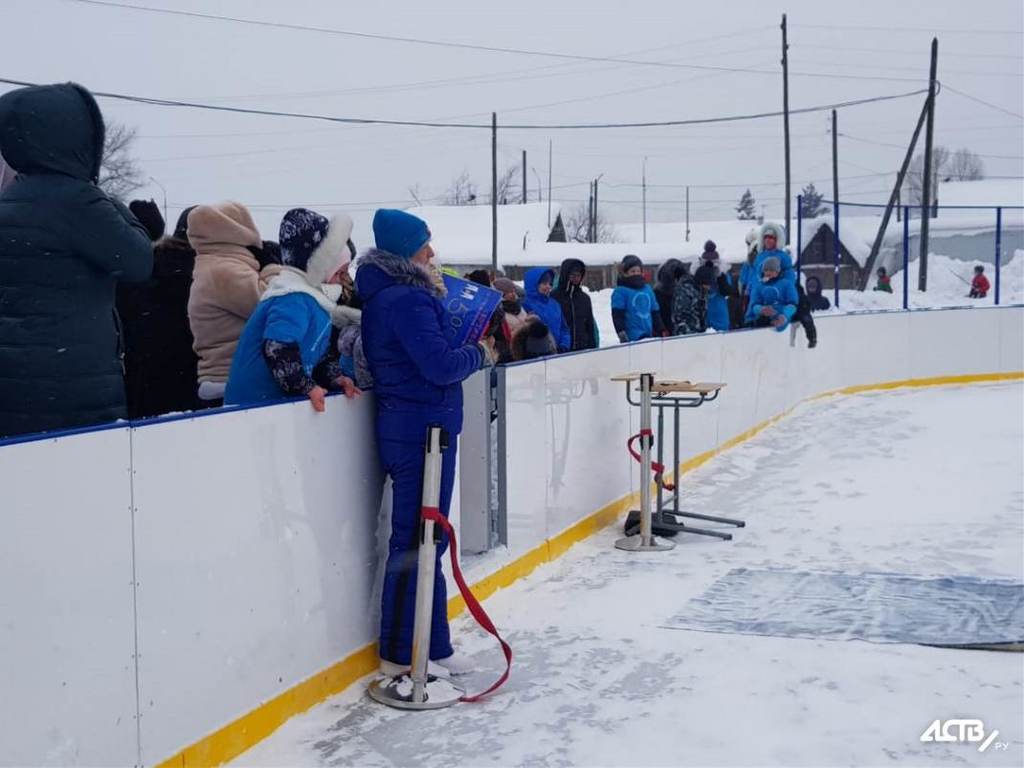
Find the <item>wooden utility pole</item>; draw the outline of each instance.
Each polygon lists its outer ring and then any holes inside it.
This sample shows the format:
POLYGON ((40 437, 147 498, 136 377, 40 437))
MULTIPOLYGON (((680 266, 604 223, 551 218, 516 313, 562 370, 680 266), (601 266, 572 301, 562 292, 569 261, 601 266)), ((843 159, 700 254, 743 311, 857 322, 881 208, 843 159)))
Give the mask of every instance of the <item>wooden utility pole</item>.
POLYGON ((497 173, 497 120, 496 111, 492 115, 492 193, 491 197, 492 219, 492 272, 497 275, 498 267, 497 204, 497 188, 498 184, 497 173))
POLYGON ((552 164, 553 144, 551 140, 549 140, 549 155, 548 178, 548 190, 549 194, 548 199, 548 227, 550 231, 552 224, 551 220, 552 204, 552 164))
POLYGON ((646 195, 646 164, 647 158, 643 157, 642 174, 642 210, 643 232, 643 243, 647 243, 647 218, 646 195))
POLYGON ((689 186, 686 186, 685 209, 685 241, 689 243, 690 233, 690 190, 689 186))
POLYGON ((594 210, 593 221, 593 238, 592 242, 598 242, 599 229, 598 210, 598 187, 600 176, 594 180, 593 203, 594 210))
POLYGON ((788 75, 788 51, 787 18, 783 13, 781 26, 782 36, 783 99, 784 131, 785 177, 785 217, 786 241, 788 244, 791 219, 791 174, 790 151, 789 102, 788 75))
POLYGON ((929 241, 929 223, 932 212, 932 163, 935 102, 936 93, 937 55, 938 44, 937 38, 932 38, 931 55, 925 139, 924 172, 923 170, 920 227, 919 291, 924 292, 927 287, 927 276, 929 241))
POLYGON ((588 217, 587 240, 588 244, 594 242, 593 236, 594 230, 594 182, 591 180, 588 202, 588 217))
POLYGON ((527 153, 525 149, 522 152, 522 195, 521 204, 526 204, 528 195, 527 186, 527 153))

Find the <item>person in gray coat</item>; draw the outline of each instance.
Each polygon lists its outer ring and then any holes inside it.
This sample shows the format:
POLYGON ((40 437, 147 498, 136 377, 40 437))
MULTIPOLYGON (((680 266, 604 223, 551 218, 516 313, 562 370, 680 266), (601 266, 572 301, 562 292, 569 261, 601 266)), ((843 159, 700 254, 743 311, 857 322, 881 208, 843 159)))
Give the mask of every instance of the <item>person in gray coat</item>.
POLYGON ((21 88, 0 96, 0 153, 18 176, 0 195, 0 437, 102 424, 126 417, 125 391, 118 320, 113 306, 117 281, 144 281, 152 274, 153 252, 147 232, 123 204, 107 196, 98 186, 105 126, 94 97, 82 86, 72 83, 21 88))

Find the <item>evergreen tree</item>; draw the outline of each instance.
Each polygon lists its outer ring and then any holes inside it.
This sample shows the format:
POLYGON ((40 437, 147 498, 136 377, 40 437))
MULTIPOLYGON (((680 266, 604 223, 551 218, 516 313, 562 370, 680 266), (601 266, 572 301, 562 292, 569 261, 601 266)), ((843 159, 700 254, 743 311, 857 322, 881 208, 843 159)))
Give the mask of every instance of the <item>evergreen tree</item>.
POLYGON ((800 214, 802 218, 813 218, 828 212, 828 207, 822 204, 823 195, 817 191, 813 182, 812 182, 802 189, 801 209, 800 214))
POLYGON ((738 204, 735 209, 739 220, 754 220, 756 217, 756 202, 750 190, 748 188, 743 194, 738 204))

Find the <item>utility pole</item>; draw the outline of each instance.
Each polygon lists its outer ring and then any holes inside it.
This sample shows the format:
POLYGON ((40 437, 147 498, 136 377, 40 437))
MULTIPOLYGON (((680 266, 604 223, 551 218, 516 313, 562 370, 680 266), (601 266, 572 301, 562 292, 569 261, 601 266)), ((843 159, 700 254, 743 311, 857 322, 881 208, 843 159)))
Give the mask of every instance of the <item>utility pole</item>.
POLYGON ((527 190, 527 153, 525 149, 522 152, 522 195, 521 204, 526 204, 528 195, 527 190))
POLYGON ((646 165, 647 159, 645 155, 643 159, 642 172, 642 210, 643 232, 643 243, 647 243, 647 219, 646 196, 646 165))
POLYGON ((594 228, 594 182, 591 180, 588 202, 588 217, 587 240, 588 244, 594 242, 593 236, 594 228))
POLYGON ((838 144, 837 111, 832 109, 832 160, 833 182, 833 209, 834 217, 833 228, 834 298, 835 307, 839 307, 839 275, 840 253, 840 239, 839 228, 840 224, 838 168, 838 144))
POLYGON ((532 171, 537 181, 538 185, 538 202, 543 202, 542 189, 542 184, 541 179, 539 174, 535 168, 531 167, 531 171, 532 171))
POLYGON ((785 199, 786 239, 788 244, 791 218, 791 175, 790 152, 789 103, 788 74, 788 53, 787 16, 783 13, 781 26, 782 34, 783 99, 784 129, 785 173, 785 199))
POLYGON ((151 175, 148 179, 161 188, 163 196, 163 211, 164 221, 169 224, 168 218, 167 201, 167 197, 166 188, 151 175))
POLYGON ((498 265, 497 208, 497 119, 496 112, 492 112, 492 194, 491 198, 492 218, 492 272, 497 275, 498 265))
POLYGON ((937 57, 938 45, 937 38, 932 38, 929 85, 925 134, 925 149, 921 207, 919 273, 919 291, 924 292, 927 288, 927 276, 929 241, 929 224, 932 211, 932 162, 937 65, 937 57))
POLYGON ((685 229, 685 241, 689 243, 690 233, 690 190, 689 186, 686 186, 685 222, 686 220, 685 229))
POLYGON ((600 179, 605 174, 601 173, 594 181, 593 204, 594 208, 593 225, 593 242, 597 244, 599 235, 598 202, 598 187, 600 179))
POLYGON ((548 178, 548 190, 549 194, 548 199, 548 227, 550 231, 552 224, 551 220, 552 200, 552 170, 553 148, 553 144, 551 140, 549 140, 549 155, 548 178))

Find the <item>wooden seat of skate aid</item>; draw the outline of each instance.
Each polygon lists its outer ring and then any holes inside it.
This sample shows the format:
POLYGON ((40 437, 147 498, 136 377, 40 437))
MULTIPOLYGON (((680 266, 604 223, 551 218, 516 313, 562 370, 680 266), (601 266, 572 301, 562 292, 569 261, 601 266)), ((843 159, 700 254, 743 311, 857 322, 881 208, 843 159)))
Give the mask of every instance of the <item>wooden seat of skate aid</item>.
POLYGON ((628 386, 633 382, 639 381, 644 375, 652 375, 651 393, 657 397, 663 397, 674 394, 685 395, 698 395, 702 401, 709 401, 715 399, 720 391, 728 385, 723 382, 692 382, 688 380, 668 379, 658 379, 652 374, 645 374, 638 372, 632 372, 611 376, 611 382, 625 382, 628 386))

